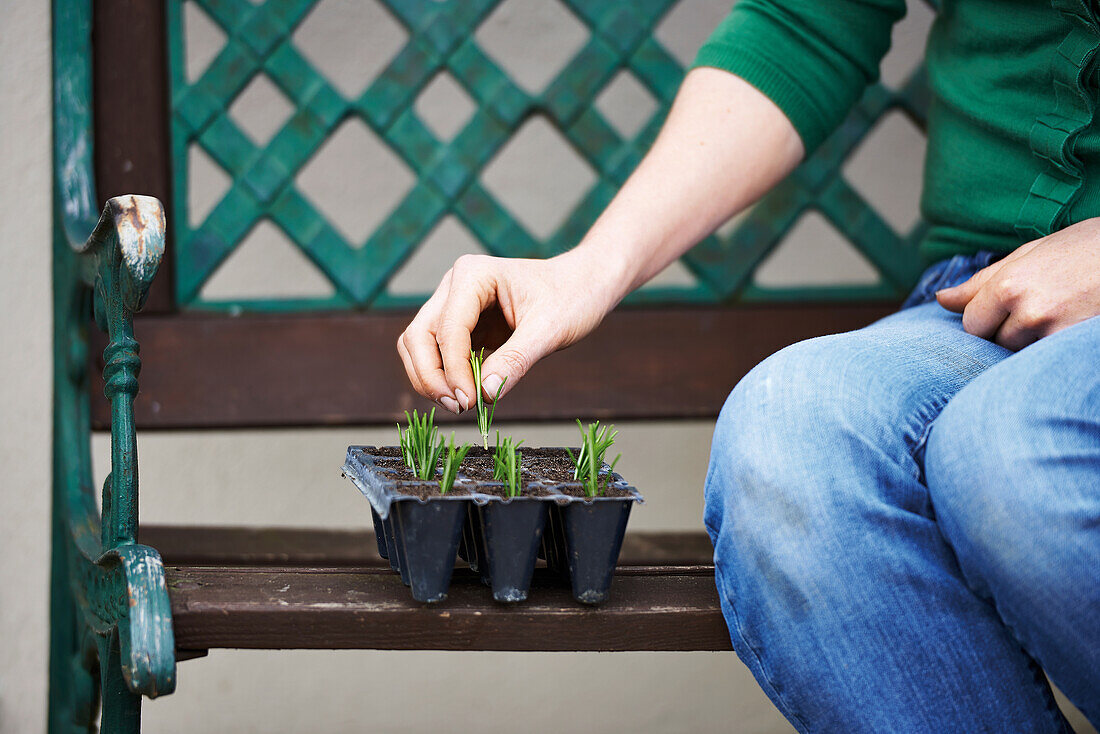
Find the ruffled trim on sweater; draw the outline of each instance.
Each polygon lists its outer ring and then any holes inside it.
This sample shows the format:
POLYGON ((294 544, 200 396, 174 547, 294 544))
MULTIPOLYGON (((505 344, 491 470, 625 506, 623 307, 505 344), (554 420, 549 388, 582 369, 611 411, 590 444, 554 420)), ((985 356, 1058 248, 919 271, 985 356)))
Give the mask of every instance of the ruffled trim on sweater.
POLYGON ((1056 103, 1054 111, 1037 118, 1030 132, 1030 145, 1032 152, 1046 163, 1045 168, 1034 181, 1017 218, 1015 229, 1020 236, 1030 239, 1046 236, 1062 227, 1069 210, 1078 197, 1085 178, 1085 168, 1074 152, 1079 133, 1091 125, 1096 111, 1096 91, 1089 88, 1089 78, 1094 73, 1100 41, 1100 25, 1089 0, 1052 0, 1052 6, 1070 21, 1071 30, 1057 50, 1052 69, 1056 103))

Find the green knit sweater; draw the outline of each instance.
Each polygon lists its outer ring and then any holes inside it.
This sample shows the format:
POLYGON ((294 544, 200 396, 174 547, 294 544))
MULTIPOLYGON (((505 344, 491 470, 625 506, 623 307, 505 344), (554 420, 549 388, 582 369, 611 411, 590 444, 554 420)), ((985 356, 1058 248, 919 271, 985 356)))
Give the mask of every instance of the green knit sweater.
MULTIPOLYGON (((929 261, 983 249, 1005 251, 1084 219, 1100 215, 1100 130, 1093 124, 1098 92, 1095 58, 1100 42, 1098 20, 1088 0, 943 0, 929 38, 926 59, 932 93, 921 213, 931 227, 920 251, 929 261)), ((721 68, 740 76, 772 99, 789 117, 810 153, 832 132, 868 85, 877 79, 879 62, 890 46, 891 26, 905 14, 904 0, 741 0, 700 50, 694 65, 721 68)))

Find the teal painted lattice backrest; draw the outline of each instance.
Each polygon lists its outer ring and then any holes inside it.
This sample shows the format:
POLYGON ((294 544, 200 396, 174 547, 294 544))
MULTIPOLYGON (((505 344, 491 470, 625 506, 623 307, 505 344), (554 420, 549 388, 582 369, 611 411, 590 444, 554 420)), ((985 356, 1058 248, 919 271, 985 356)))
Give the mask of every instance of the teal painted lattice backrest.
MULTIPOLYGON (((659 129, 685 70, 655 36, 655 28, 679 4, 674 0, 562 0, 540 0, 573 15, 589 36, 541 92, 530 94, 493 60, 474 35, 502 0, 383 0, 391 17, 405 28, 406 40, 364 92, 349 98, 300 51, 293 38, 319 0, 191 0, 225 35, 224 45, 197 79, 189 80, 185 71, 184 0, 170 0, 170 17, 176 297, 181 307, 246 309, 377 308, 411 305, 422 297, 393 295, 385 286, 445 217, 455 217, 488 252, 503 256, 545 257, 575 245, 637 163, 659 129), (414 180, 394 207, 363 241, 351 241, 302 190, 295 178, 348 119, 360 119, 412 172, 414 180), (544 119, 592 169, 593 180, 553 232, 538 238, 486 187, 481 175, 514 134, 535 115, 544 119), (212 300, 202 294, 203 285, 254 229, 266 221, 280 230, 332 284, 332 296, 308 299, 212 300), (238 97, 259 76, 264 74, 290 103, 289 116, 261 145, 243 131, 229 111, 238 97), (417 113, 416 98, 442 71, 450 75, 474 104, 471 116, 450 140, 441 140, 417 113), (600 110, 597 98, 626 69, 655 101, 651 115, 632 134, 623 135, 600 110), (196 145, 232 180, 201 221, 189 221, 188 155, 196 145)), ((923 128, 926 98, 923 70, 919 67, 895 88, 875 84, 832 138, 790 178, 737 222, 704 241, 681 260, 693 278, 688 286, 648 289, 632 296, 635 301, 708 303, 819 298, 872 299, 901 297, 921 270, 915 247, 923 226, 911 222, 898 234, 846 179, 845 162, 867 134, 892 109, 923 128), (874 276, 857 285, 796 287, 769 285, 753 275, 808 210, 816 210, 859 251, 874 276)))

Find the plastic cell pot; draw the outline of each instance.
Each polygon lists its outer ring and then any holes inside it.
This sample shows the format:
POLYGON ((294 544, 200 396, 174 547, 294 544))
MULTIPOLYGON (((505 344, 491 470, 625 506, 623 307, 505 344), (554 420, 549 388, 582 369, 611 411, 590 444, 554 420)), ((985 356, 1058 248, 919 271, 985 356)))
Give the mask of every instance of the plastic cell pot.
POLYGON ((391 506, 403 579, 410 587, 414 600, 431 603, 445 600, 449 587, 466 512, 463 502, 425 502, 406 498, 394 502, 391 506))
POLYGON ((527 497, 518 497, 512 499, 492 501, 478 507, 481 524, 489 582, 495 600, 508 603, 523 601, 527 598, 539 548, 541 544, 547 515, 547 503, 537 498, 527 497))
POLYGON ((615 569, 633 502, 618 498, 596 498, 587 502, 572 502, 561 507, 569 577, 574 597, 577 601, 587 604, 598 604, 607 600, 615 569))

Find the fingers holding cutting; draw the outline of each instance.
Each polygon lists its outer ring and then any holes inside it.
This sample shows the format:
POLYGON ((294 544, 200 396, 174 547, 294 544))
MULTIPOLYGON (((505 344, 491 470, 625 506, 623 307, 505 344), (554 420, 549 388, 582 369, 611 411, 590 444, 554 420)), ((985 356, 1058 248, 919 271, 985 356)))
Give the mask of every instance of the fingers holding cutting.
POLYGON ((502 394, 509 393, 539 359, 574 342, 591 332, 618 300, 611 295, 618 291, 617 276, 598 259, 561 256, 547 260, 467 255, 460 258, 399 339, 398 350, 410 380, 417 392, 456 412, 476 406, 479 389, 490 401, 497 393, 498 385, 505 384, 502 394), (472 342, 496 348, 484 360, 481 385, 475 385, 470 360, 472 342))
POLYGON ((471 335, 483 311, 496 302, 497 275, 493 268, 488 266, 491 257, 467 255, 456 261, 452 274, 450 290, 442 307, 436 331, 436 339, 446 381, 462 409, 468 409, 474 405, 479 387, 475 385, 470 361, 471 335))

